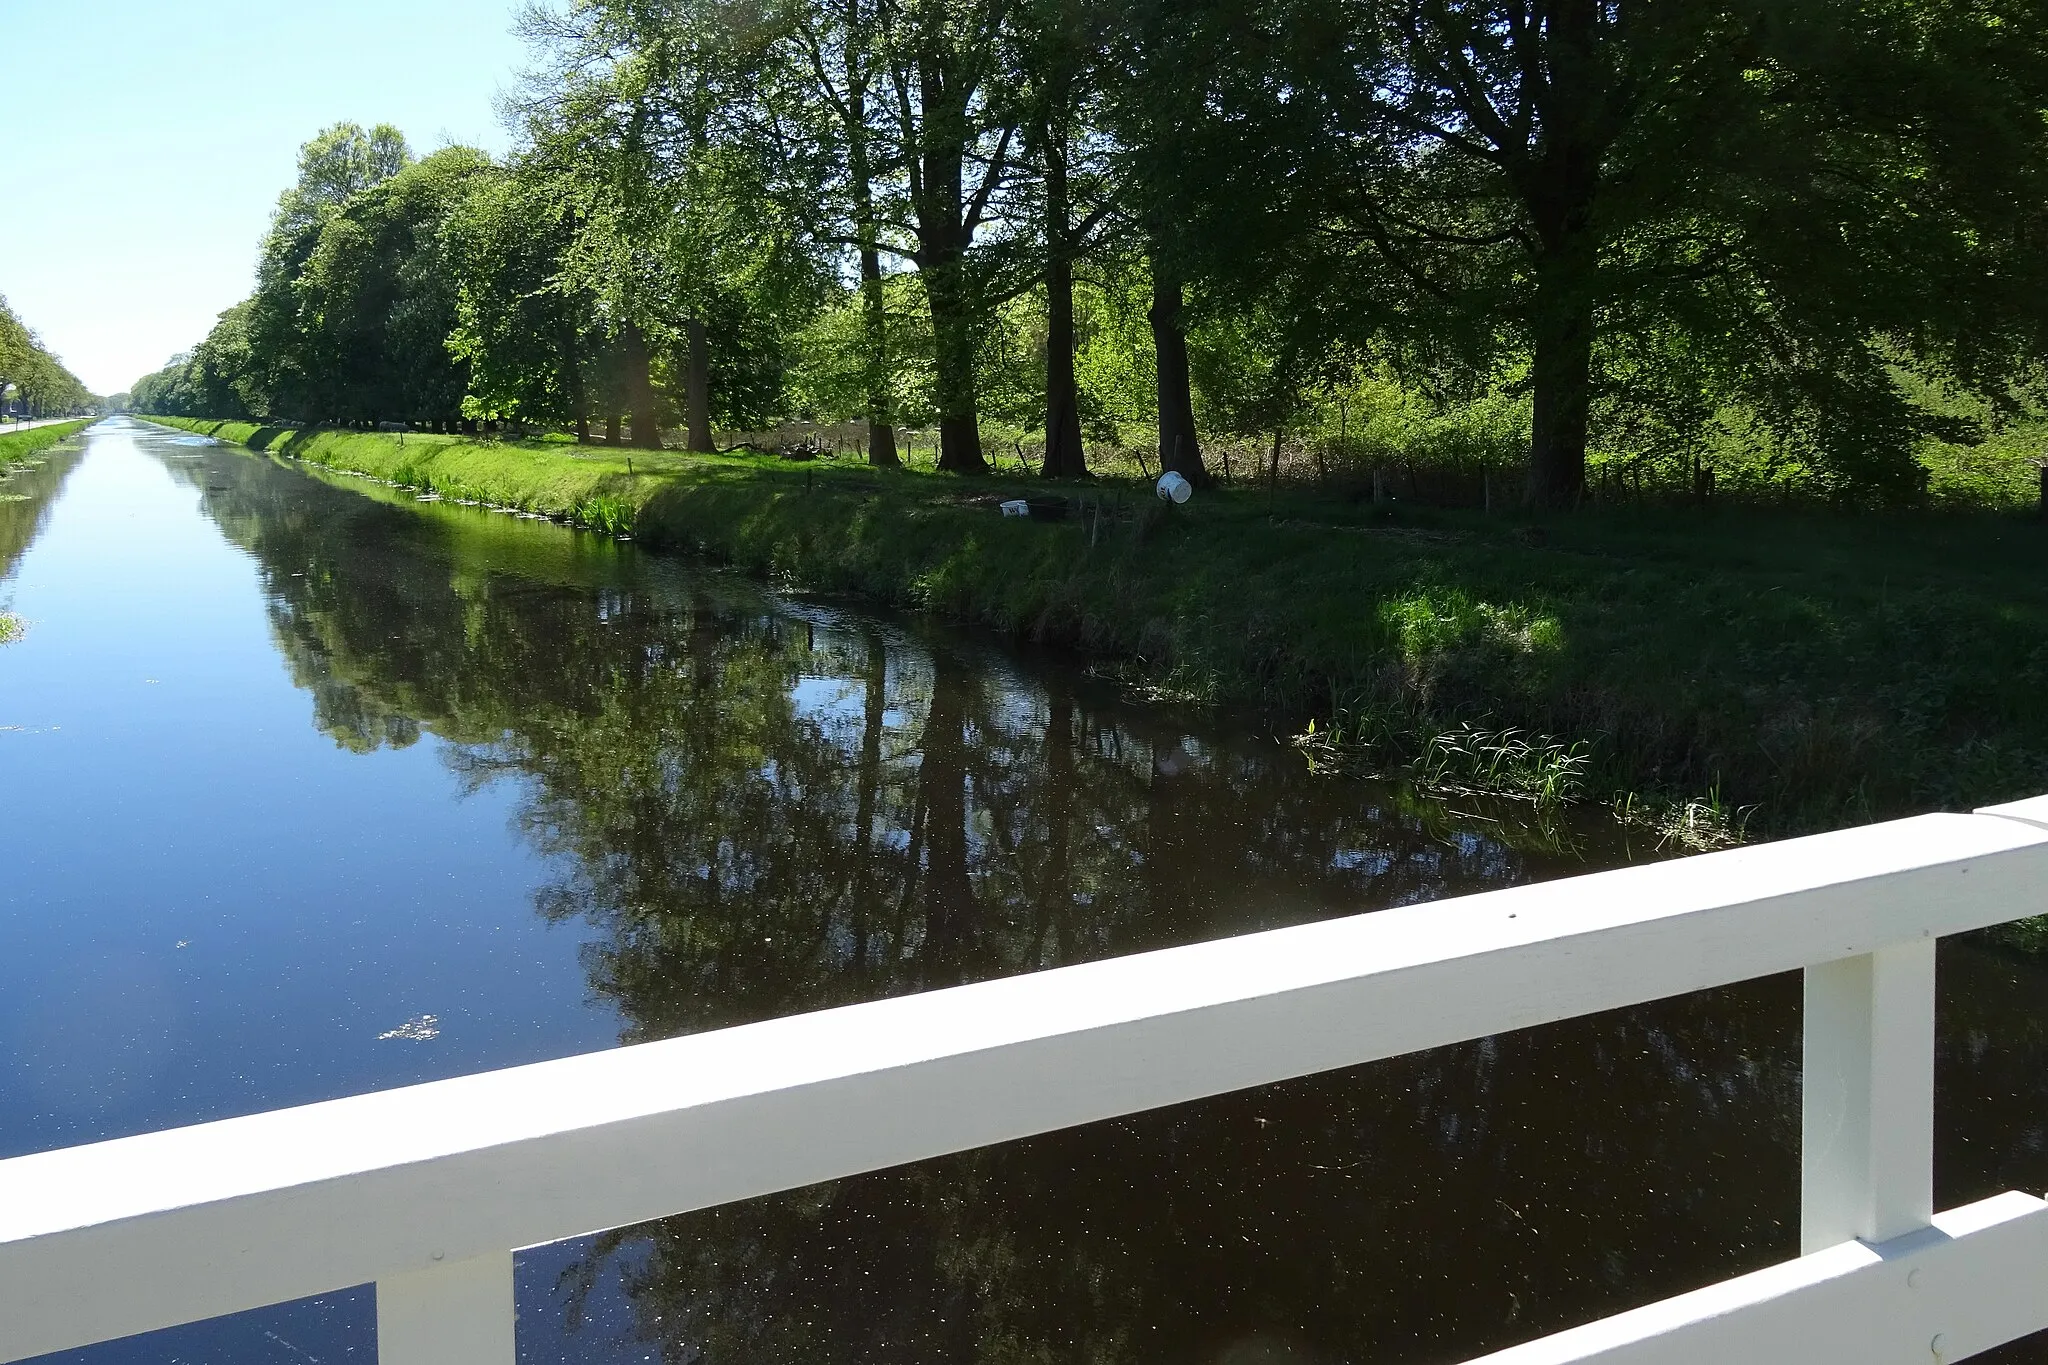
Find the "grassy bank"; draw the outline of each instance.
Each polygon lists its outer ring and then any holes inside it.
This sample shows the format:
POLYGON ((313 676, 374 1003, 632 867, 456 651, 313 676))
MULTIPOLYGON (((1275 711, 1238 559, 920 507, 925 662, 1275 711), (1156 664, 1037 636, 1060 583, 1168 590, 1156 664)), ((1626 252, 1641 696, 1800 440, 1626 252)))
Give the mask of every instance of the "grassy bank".
POLYGON ((1602 800, 1662 812, 1712 839, 1745 808, 1753 833, 1786 833, 2048 791, 2048 526, 2017 516, 1860 517, 1743 509, 1598 511, 1539 525, 1511 517, 1433 512, 1244 490, 1204 495, 1170 512, 1130 485, 1069 489, 1082 514, 1053 524, 998 516, 999 497, 1045 491, 1026 479, 957 480, 831 461, 733 457, 176 422, 233 442, 460 498, 536 511, 732 564, 791 586, 923 609, 1095 654, 1134 683, 1187 701, 1267 707, 1322 762, 1417 767, 1438 784, 1602 800))
POLYGON ((74 421, 11 432, 0 431, 0 471, 16 462, 30 457, 68 437, 92 425, 98 418, 87 418, 74 421))

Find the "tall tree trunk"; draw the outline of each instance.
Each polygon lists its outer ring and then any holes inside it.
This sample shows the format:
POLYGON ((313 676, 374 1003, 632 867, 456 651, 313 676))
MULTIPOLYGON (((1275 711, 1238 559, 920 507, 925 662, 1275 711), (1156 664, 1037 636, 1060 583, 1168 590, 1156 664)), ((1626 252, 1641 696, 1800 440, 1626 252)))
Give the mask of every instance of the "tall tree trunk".
POLYGON ((686 379, 687 428, 687 449, 708 454, 716 449, 711 427, 710 400, 709 348, 706 328, 700 320, 692 318, 685 323, 688 351, 688 369, 686 379))
MULTIPOLYGON (((849 164, 860 272, 863 334, 863 364, 868 430, 868 458, 871 465, 898 469, 902 463, 897 450, 890 393, 886 305, 879 256, 867 123, 867 72, 853 54, 849 36, 847 64, 847 123, 849 164)), ((848 35, 856 31, 857 23, 849 13, 848 35)))
POLYGON ((651 373, 651 358, 644 334, 637 324, 627 323, 622 331, 628 405, 631 421, 631 439, 634 446, 645 449, 659 449, 661 445, 651 373))
POLYGON ((606 415, 606 441, 609 445, 616 446, 621 445, 621 418, 615 413, 606 415))
POLYGON ((1150 255, 1153 291, 1149 317, 1155 348, 1160 466, 1163 471, 1176 471, 1196 487, 1207 487, 1211 482, 1198 441, 1192 405, 1191 381, 1183 319, 1184 295, 1182 283, 1156 249, 1150 255))
POLYGON ((871 465, 899 469, 903 463, 897 449, 889 389, 886 309, 878 252, 872 244, 863 244, 860 254, 867 376, 868 456, 871 465))
POLYGON ((1053 260, 1047 271, 1048 326, 1046 368, 1046 447, 1042 472, 1045 477, 1086 477, 1088 473, 1080 424, 1078 392, 1075 370, 1075 340, 1072 263, 1063 257, 1053 260))
POLYGON ((1539 271, 1532 380, 1533 396, 1532 437, 1526 501, 1534 507, 1560 511, 1577 505, 1584 494, 1592 380, 1594 306, 1582 283, 1562 271, 1547 277, 1539 271))
POLYGON ((1543 54, 1549 70, 1541 107, 1544 133, 1539 154, 1524 181, 1524 196, 1537 240, 1532 329, 1532 433, 1526 501, 1534 507, 1555 510, 1574 507, 1584 495, 1592 380, 1600 242, 1594 213, 1607 134, 1600 131, 1600 114, 1610 82, 1597 32, 1598 0, 1556 0, 1543 29, 1543 54))
POLYGON ((1046 357, 1046 412, 1045 451, 1042 473, 1045 477, 1084 477, 1088 474, 1080 425, 1076 376, 1072 248, 1064 130, 1057 127, 1057 119, 1049 119, 1046 134, 1046 246, 1048 257, 1045 278, 1048 314, 1046 357))
POLYGON ((966 91, 954 86, 943 56, 927 52, 918 60, 918 84, 923 100, 915 209, 918 217, 918 266, 927 294, 934 339, 934 363, 940 434, 939 471, 981 475, 990 471, 979 437, 974 301, 967 276, 965 255, 971 232, 964 189, 965 165, 970 138, 966 91))
POLYGON ((955 250, 950 258, 924 271, 934 337, 936 396, 939 411, 940 451, 937 467, 943 473, 984 474, 991 470, 982 448, 979 431, 973 316, 966 296, 963 261, 955 250))
POLYGON ((592 440, 586 391, 583 379, 580 349, 574 325, 565 322, 560 331, 560 354, 564 386, 572 414, 573 425, 579 444, 589 444, 592 440))

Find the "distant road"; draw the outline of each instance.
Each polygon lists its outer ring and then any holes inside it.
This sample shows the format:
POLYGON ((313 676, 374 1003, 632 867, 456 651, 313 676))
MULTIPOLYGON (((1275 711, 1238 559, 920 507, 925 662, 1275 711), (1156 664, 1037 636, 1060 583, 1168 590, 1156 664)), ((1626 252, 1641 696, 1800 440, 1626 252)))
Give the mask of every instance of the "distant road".
POLYGON ((0 435, 29 430, 45 426, 85 420, 79 417, 65 417, 17 423, 9 421, 0 421, 0 435))

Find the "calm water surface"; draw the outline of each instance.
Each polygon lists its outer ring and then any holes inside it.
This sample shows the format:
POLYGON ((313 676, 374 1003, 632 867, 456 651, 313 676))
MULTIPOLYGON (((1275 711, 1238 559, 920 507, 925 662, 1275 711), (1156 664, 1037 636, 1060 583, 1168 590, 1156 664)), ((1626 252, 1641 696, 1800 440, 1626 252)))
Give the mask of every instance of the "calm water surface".
MULTIPOLYGON (((547 524, 437 505, 120 419, 0 486, 0 603, 32 623, 0 656, 0 1157, 1610 865, 1632 851, 1598 823, 1547 829, 1503 808, 1431 805, 1385 787, 1311 777, 1283 746, 1130 706, 1071 668, 903 622, 797 600, 547 524)), ((950 1158, 520 1255, 520 1359, 530 1362, 1187 1362, 1448 1362, 1796 1254, 1797 981, 1782 977, 950 1158)), ((1944 948, 1938 1196, 1943 1205, 2048 1181, 2048 970, 1954 943, 1944 948)), ((365 1289, 50 1359, 259 1365, 373 1358, 372 1298, 365 1289)))

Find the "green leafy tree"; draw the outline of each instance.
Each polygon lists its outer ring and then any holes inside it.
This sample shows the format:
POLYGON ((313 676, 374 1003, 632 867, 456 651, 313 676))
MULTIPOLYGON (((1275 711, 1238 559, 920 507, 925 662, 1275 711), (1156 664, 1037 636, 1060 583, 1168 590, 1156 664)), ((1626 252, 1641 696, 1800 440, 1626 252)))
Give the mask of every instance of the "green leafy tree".
POLYGON ((652 8, 621 3, 599 3, 529 18, 528 36, 549 63, 525 105, 535 154, 557 168, 579 214, 559 278, 596 298, 620 336, 637 444, 655 444, 656 365, 678 372, 689 447, 710 450, 714 417, 748 426, 779 407, 786 340, 821 301, 822 280, 802 221, 816 191, 777 144, 777 65, 761 60, 762 45, 732 33, 725 10, 711 4, 652 8))
POLYGON ((292 285, 298 305, 296 339, 309 388, 321 416, 351 421, 405 420, 444 428, 458 419, 467 384, 466 365, 445 344, 456 325, 456 293, 440 228, 450 212, 463 201, 469 182, 490 173, 488 160, 471 149, 449 147, 353 195, 321 224, 316 243, 292 285))
POLYGON ((1011 64, 1022 80, 1021 140, 1028 180, 1024 196, 1036 225, 1031 237, 1032 275, 1045 303, 1045 335, 1042 383, 1045 448, 1041 471, 1046 477, 1079 477, 1088 474, 1083 438, 1083 401, 1076 368, 1076 274, 1108 229, 1121 227, 1113 141, 1105 127, 1104 69, 1110 60, 1110 32, 1101 8, 1069 0, 1026 0, 1012 7, 1005 26, 1011 64))
POLYGON ((441 226, 443 245, 456 286, 456 326, 447 344, 468 367, 467 416, 573 428, 581 442, 592 440, 591 418, 618 364, 616 345, 598 323, 596 299, 561 278, 562 261, 576 233, 574 211, 545 169, 523 160, 510 167, 474 177, 441 226))
POLYGON ((1909 451, 1926 424, 1890 381, 1886 362, 1902 351, 1993 393, 2042 342, 2048 297, 2038 206, 2048 199, 2048 78, 2042 9, 2015 1, 1960 7, 1889 0, 1651 5, 1602 0, 1412 3, 1407 0, 1213 0, 1173 10, 1173 61, 1151 85, 1180 175, 1157 188, 1193 224, 1204 267, 1276 298, 1275 309, 1305 338, 1376 347, 1414 364, 1447 363, 1513 376, 1534 395, 1528 496, 1543 507, 1572 505, 1584 489, 1589 426, 1610 371, 1649 338, 1680 334, 1717 399, 1742 402, 1848 484, 1906 496, 1915 478, 1909 451))
POLYGON ((85 411, 94 404, 93 394, 57 358, 46 350, 34 332, 24 324, 7 303, 4 297, 0 297, 0 406, 4 406, 10 389, 23 414, 31 418, 71 415, 85 411))
MULTIPOLYGON (((299 282, 328 225, 352 198, 396 174, 413 160, 401 134, 388 124, 366 130, 352 122, 333 125, 301 147, 296 182, 282 193, 260 253, 256 286, 245 322, 251 365, 241 384, 244 401, 266 416, 288 416, 317 421, 335 417, 336 377, 322 369, 333 350, 331 338, 325 338, 301 316, 306 301, 299 282)), ((342 251, 338 241, 329 254, 342 251)))
POLYGON ((883 213, 897 252, 915 263, 929 310, 941 447, 938 467, 946 472, 981 473, 990 468, 981 447, 976 370, 978 334, 999 294, 992 284, 1003 257, 980 240, 1007 207, 1003 197, 1015 178, 1017 133, 1022 111, 1000 62, 999 30, 1007 8, 991 0, 910 0, 883 10, 881 48, 886 93, 877 102, 877 141, 894 173, 883 213))
POLYGON ((886 141, 878 131, 879 101, 885 96, 884 19, 889 0, 792 0, 774 10, 774 23, 762 34, 769 47, 786 47, 795 86, 805 93, 796 124, 809 134, 795 145, 818 158, 819 209, 830 209, 830 218, 818 226, 824 244, 851 247, 858 277, 858 332, 850 336, 849 353, 856 357, 870 462, 881 467, 900 467, 895 428, 900 410, 894 401, 897 359, 883 259, 887 239, 878 186, 889 172, 886 141))

